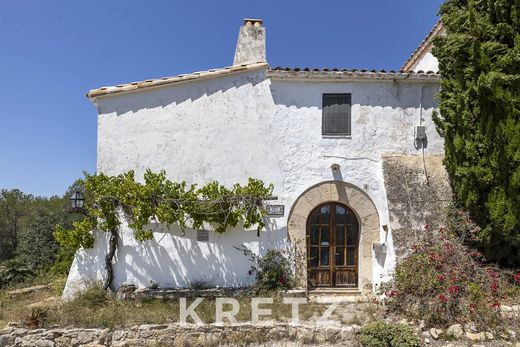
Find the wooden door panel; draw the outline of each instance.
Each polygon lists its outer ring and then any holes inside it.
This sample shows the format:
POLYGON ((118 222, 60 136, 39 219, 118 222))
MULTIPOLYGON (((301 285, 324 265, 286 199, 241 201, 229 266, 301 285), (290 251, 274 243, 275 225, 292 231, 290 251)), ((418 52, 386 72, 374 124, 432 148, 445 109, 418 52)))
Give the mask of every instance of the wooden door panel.
POLYGON ((355 215, 348 207, 338 203, 326 203, 315 208, 308 217, 306 238, 308 259, 307 263, 309 286, 313 287, 326 286, 341 286, 356 287, 358 266, 357 260, 359 233, 359 224, 355 215))
POLYGON ((311 285, 312 283, 312 287, 318 287, 329 286, 331 285, 330 270, 330 269, 321 270, 319 269, 311 269, 310 273, 309 274, 309 281, 311 285))
POLYGON ((357 285, 357 275, 355 269, 340 269, 336 268, 335 275, 335 286, 356 287, 357 285))

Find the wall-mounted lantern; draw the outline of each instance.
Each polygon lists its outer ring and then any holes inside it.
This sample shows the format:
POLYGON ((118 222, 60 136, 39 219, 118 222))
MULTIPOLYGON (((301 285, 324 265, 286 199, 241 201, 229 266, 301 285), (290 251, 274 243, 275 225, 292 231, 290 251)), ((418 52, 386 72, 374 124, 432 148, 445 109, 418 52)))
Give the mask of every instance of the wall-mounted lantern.
POLYGON ((80 213, 84 211, 84 205, 85 199, 83 195, 80 191, 76 190, 72 195, 70 198, 71 210, 71 211, 76 213, 80 213))

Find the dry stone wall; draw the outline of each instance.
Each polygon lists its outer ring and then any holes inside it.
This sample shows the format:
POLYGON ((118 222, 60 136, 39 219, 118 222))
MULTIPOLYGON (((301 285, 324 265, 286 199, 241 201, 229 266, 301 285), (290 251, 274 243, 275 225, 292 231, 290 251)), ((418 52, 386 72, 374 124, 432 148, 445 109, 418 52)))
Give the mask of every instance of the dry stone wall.
POLYGON ((117 329, 93 329, 73 328, 39 329, 31 330, 15 327, 7 327, 0 331, 0 347, 15 346, 30 346, 49 347, 70 346, 74 347, 83 346, 87 347, 104 346, 200 346, 208 347, 217 346, 244 346, 256 343, 271 346, 332 345, 354 347, 358 345, 355 335, 360 326, 325 327, 279 324, 275 326, 255 326, 247 324, 242 325, 226 326, 207 325, 201 326, 190 324, 153 325, 149 324, 117 329))

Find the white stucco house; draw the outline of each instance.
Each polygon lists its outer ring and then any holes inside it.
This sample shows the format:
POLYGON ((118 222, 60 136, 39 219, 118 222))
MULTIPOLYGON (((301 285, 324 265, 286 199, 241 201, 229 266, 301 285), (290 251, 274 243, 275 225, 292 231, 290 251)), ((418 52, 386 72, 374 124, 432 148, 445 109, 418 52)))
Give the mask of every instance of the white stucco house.
MULTIPOLYGON (((169 179, 201 184, 214 180, 226 185, 245 183, 250 176, 274 184, 277 200, 270 203, 284 206, 283 215, 269 217, 266 230, 259 234, 238 228, 222 235, 210 232, 207 240, 197 240, 197 231, 159 228, 152 241, 136 242, 132 231, 123 222, 114 269, 114 285, 134 284, 141 289, 155 283, 162 287, 188 287, 192 282, 202 280, 221 287, 239 287, 254 283, 254 275, 249 275, 250 261, 234 247, 243 244, 261 255, 271 248, 298 247, 306 256, 307 264, 297 270, 306 279, 301 285, 310 289, 329 288, 356 292, 371 291, 392 274, 396 260, 416 237, 423 224, 438 217, 439 204, 450 194, 442 164, 443 141, 436 131, 432 119, 440 78, 437 61, 431 53, 431 39, 444 30, 440 21, 399 71, 311 68, 291 68, 269 67, 266 58, 266 30, 261 19, 245 19, 240 31, 233 66, 90 90, 87 95, 98 111, 97 171, 113 176, 133 169, 141 179, 146 169, 155 171, 166 170, 169 179)), ((107 251, 106 235, 97 235, 94 248, 77 251, 64 292, 68 297, 105 276, 103 259, 107 251)))

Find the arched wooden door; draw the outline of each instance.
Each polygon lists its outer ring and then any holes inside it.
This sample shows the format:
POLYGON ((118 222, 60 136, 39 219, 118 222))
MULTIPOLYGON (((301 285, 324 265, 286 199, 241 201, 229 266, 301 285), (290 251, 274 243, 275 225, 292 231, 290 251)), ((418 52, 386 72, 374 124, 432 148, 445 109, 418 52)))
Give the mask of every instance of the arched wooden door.
POLYGON ((321 205, 312 210, 307 221, 307 262, 309 287, 358 287, 358 256, 359 234, 359 224, 356 216, 352 210, 340 203, 330 202, 321 205))

